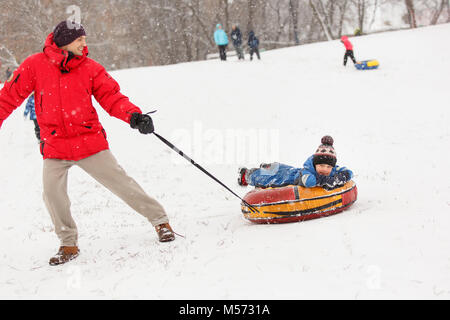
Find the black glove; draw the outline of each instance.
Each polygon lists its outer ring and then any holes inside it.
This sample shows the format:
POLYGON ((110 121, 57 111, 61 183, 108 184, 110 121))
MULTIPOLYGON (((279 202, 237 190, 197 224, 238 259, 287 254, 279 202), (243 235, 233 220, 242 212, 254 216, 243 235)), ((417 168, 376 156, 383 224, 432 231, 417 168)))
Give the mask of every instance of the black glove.
POLYGON ((138 129, 140 133, 145 134, 150 134, 154 132, 154 127, 152 119, 149 115, 138 113, 133 113, 130 119, 130 126, 134 129, 138 129))
POLYGON ((317 181, 317 185, 318 185, 328 190, 338 187, 343 185, 349 180, 350 176, 348 172, 344 171, 337 174, 333 176, 330 176, 318 175, 317 181))
POLYGON ((348 171, 344 171, 335 175, 335 181, 336 181, 338 185, 342 185, 346 183, 349 179, 350 181, 350 175, 348 171))
POLYGON ((317 185, 319 186, 323 186, 327 184, 328 183, 332 183, 332 177, 323 175, 318 175, 316 181, 317 179, 317 185))

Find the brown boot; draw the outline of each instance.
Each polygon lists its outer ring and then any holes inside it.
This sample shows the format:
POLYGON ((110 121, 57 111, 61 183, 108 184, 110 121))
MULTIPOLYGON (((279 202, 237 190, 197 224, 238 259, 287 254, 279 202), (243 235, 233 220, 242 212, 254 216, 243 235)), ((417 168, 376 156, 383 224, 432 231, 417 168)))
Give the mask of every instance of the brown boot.
POLYGON ((175 240, 175 236, 173 231, 169 223, 165 223, 163 224, 157 225, 155 228, 159 238, 160 243, 161 242, 167 242, 175 240))
POLYGON ((77 246, 61 246, 59 249, 58 253, 49 260, 49 264, 52 266, 63 264, 70 261, 74 259, 78 256, 80 251, 77 246))

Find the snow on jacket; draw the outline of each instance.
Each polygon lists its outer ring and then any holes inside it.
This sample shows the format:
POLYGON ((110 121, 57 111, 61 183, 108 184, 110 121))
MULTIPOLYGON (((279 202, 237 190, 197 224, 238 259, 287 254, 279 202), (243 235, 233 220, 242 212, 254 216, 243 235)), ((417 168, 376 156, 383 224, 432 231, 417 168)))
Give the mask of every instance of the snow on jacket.
POLYGON ((228 39, 227 35, 223 29, 220 29, 218 28, 222 26, 219 24, 216 25, 216 30, 214 34, 214 38, 216 45, 227 45, 228 43, 228 39))
POLYGON ((353 46, 350 41, 349 41, 347 36, 342 36, 341 39, 341 41, 344 45, 347 51, 348 50, 353 50, 353 46))
POLYGON ((231 38, 233 42, 233 45, 237 47, 241 46, 242 42, 242 34, 239 28, 237 26, 231 33, 231 38))
POLYGON ((253 31, 250 31, 249 33, 248 40, 248 44, 251 48, 255 48, 259 46, 259 40, 255 35, 253 31))
MULTIPOLYGON (((318 180, 319 176, 316 171, 313 164, 313 156, 310 156, 305 162, 302 168, 297 168, 287 165, 279 163, 273 163, 269 169, 258 169, 251 174, 249 178, 249 184, 258 187, 280 187, 290 185, 299 185, 305 187, 314 187, 318 185, 318 180)), ((334 166, 329 176, 329 177, 333 177, 337 174, 343 172, 348 172, 349 180, 353 177, 353 172, 345 167, 334 166)))
POLYGON ((24 113, 25 118, 29 113, 30 120, 36 120, 35 106, 34 95, 31 95, 27 101, 24 113))
POLYGON ((105 131, 99 121, 97 113, 92 103, 92 95, 98 102, 110 115, 129 123, 132 112, 142 112, 138 107, 131 103, 127 97, 120 93, 120 88, 117 82, 108 74, 103 66, 87 57, 89 48, 85 47, 82 56, 76 56, 57 47, 53 41, 53 33, 50 33, 46 40, 43 52, 35 54, 27 58, 14 73, 12 79, 6 83, 0 93, 0 127, 5 119, 16 109, 31 92, 35 91, 35 109, 38 122, 41 129, 42 142, 40 148, 44 159, 50 158, 77 161, 109 148, 105 131))

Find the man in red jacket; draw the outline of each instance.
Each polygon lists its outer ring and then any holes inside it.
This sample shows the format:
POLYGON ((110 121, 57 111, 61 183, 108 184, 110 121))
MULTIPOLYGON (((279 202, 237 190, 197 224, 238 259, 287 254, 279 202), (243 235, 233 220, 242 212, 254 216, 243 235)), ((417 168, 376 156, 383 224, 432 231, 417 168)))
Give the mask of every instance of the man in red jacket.
POLYGON ((103 66, 87 57, 86 33, 83 27, 70 21, 62 21, 46 39, 43 52, 32 55, 25 60, 13 74, 0 92, 0 127, 5 119, 34 91, 36 116, 41 130, 41 138, 40 151, 44 159, 43 172, 43 197, 61 244, 58 253, 50 259, 50 265, 66 263, 79 255, 77 228, 70 211, 70 201, 67 194, 67 178, 69 168, 75 165, 80 167, 150 221, 156 230, 160 241, 165 242, 174 240, 174 235, 163 207, 154 199, 148 196, 145 192, 119 165, 109 149, 105 131, 100 123, 91 99, 92 95, 109 114, 126 122, 143 134, 151 134, 154 129, 151 117, 143 114, 139 108, 130 102, 128 98, 121 93, 118 83, 108 74, 103 66))

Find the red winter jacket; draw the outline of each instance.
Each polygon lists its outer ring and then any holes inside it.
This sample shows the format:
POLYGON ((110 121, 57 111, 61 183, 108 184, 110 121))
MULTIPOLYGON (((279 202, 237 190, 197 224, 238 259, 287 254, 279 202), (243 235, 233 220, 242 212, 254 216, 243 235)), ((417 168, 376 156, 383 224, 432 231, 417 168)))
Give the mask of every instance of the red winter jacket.
POLYGON ((70 59, 69 53, 57 47, 53 41, 53 32, 46 39, 43 53, 35 54, 27 58, 19 67, 0 92, 0 127, 5 119, 34 91, 35 95, 35 109, 42 141, 40 147, 44 159, 50 158, 77 161, 109 148, 105 131, 99 121, 97 113, 93 106, 91 97, 94 96, 100 105, 111 115, 128 123, 133 112, 142 112, 138 107, 131 103, 127 97, 120 93, 120 88, 117 82, 108 74, 103 66, 88 57, 88 50, 85 46, 82 56, 74 56, 70 59))
POLYGON ((353 50, 353 46, 350 41, 349 41, 347 36, 342 36, 341 39, 341 41, 344 45, 347 51, 348 50, 353 50))

